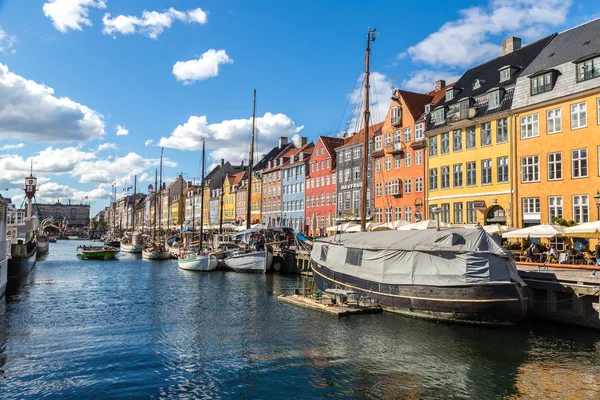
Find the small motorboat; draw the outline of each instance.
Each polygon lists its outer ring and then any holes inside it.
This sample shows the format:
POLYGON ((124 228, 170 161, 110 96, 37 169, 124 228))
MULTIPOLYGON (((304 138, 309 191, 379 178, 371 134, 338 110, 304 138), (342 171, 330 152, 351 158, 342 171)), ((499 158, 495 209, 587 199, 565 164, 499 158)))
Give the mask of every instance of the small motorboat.
POLYGON ((83 259, 89 259, 102 260, 115 259, 117 254, 118 254, 120 249, 104 245, 106 246, 78 246, 77 249, 79 257, 83 259))
POLYGON ((178 264, 179 268, 183 270, 198 271, 211 271, 216 269, 218 265, 218 261, 215 255, 208 254, 204 255, 198 254, 182 254, 178 260, 178 264))
POLYGON ((142 250, 142 258, 148 260, 165 260, 170 258, 170 252, 165 249, 162 245, 152 245, 154 246, 147 247, 142 250))

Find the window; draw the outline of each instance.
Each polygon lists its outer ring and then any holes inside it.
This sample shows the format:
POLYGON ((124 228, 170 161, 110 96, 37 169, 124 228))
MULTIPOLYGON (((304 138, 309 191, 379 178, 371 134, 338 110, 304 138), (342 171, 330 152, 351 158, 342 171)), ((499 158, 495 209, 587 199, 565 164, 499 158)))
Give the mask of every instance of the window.
MULTIPOLYGON (((315 172, 315 163, 311 163, 311 172, 315 172)), ((270 176, 269 177, 270 179, 270 176)))
POLYGON ((547 111, 547 134, 552 134, 557 133, 562 131, 561 122, 561 108, 550 110, 547 111))
POLYGON ((331 176, 331 184, 335 185, 336 183, 337 185, 337 175, 338 174, 334 173, 331 176))
POLYGON ((350 265, 359 266, 361 265, 362 261, 362 256, 363 252, 362 249, 351 248, 347 248, 346 253, 345 263, 350 265))
POLYGON ((382 167, 381 164, 381 159, 377 159, 375 163, 376 168, 376 172, 381 172, 382 167))
POLYGON ((523 220, 531 220, 540 221, 540 198, 522 198, 523 216, 523 220))
POLYGON ((577 63, 577 83, 582 81, 591 79, 600 76, 600 56, 592 59, 577 63))
POLYGON ((352 169, 348 168, 344 170, 344 177, 346 182, 349 182, 351 178, 351 170, 352 169))
POLYGON ((331 203, 332 205, 336 205, 336 195, 332 193, 331 196, 331 203))
POLYGON ((577 129, 582 128, 587 126, 586 106, 586 102, 571 105, 571 129, 577 129))
POLYGON ((398 179, 393 179, 390 183, 390 187, 391 195, 399 195, 400 193, 400 180, 398 179))
MULTIPOLYGON (((345 151, 344 152, 344 160, 346 161, 350 161, 351 157, 351 150, 347 150, 345 151)), ((318 166, 317 169, 318 171, 318 166)))
POLYGON ((348 191, 345 193, 344 202, 344 206, 346 210, 350 210, 351 202, 351 193, 352 192, 348 191))
POLYGON ((488 109, 492 109, 497 108, 500 104, 500 90, 495 90, 489 93, 488 94, 488 109))
POLYGON ((540 180, 539 175, 539 156, 528 156, 521 158, 521 168, 522 182, 537 182, 540 180))
POLYGON ((563 196, 551 196, 548 198, 549 216, 549 223, 552 223, 554 218, 563 218, 563 196))
POLYGON ((412 207, 410 206, 406 206, 405 209, 405 220, 408 222, 412 222, 412 207))
POLYGON ((343 176, 344 171, 340 169, 339 174, 339 179, 340 183, 343 183, 344 181, 344 174, 343 176))
POLYGON ((438 186, 438 172, 437 168, 433 168, 429 170, 429 190, 437 190, 438 186))
POLYGON ((423 179, 422 177, 419 177, 415 178, 415 192, 423 192, 423 179))
POLYGON ((474 206, 474 202, 467 202, 467 223, 469 224, 473 224, 477 222, 476 214, 476 210, 474 206))
POLYGON ((506 67, 506 68, 500 70, 500 82, 502 82, 510 79, 511 76, 510 71, 511 73, 511 69, 510 67, 506 67))
POLYGON ((455 152, 462 151, 462 130, 454 130, 453 133, 453 151, 455 152))
POLYGON ((443 106, 442 108, 435 110, 434 111, 433 116, 433 120, 434 124, 440 124, 444 122, 445 120, 445 109, 443 106))
POLYGON ((552 90, 552 72, 549 72, 530 78, 531 91, 531 95, 534 95, 552 90))
POLYGON ((390 124, 395 125, 393 124, 397 124, 401 122, 401 109, 400 111, 399 107, 392 107, 390 111, 390 124))
POLYGON ((492 182, 492 160, 490 159, 485 159, 487 160, 482 160, 482 176, 481 181, 482 185, 491 184, 492 182))
MULTIPOLYGON (((330 177, 328 174, 326 177, 326 185, 330 185, 331 181, 330 183, 330 177)), ((302 188, 301 186, 301 190, 302 192, 302 188)))
POLYGON ((572 177, 577 178, 588 177, 587 149, 578 149, 576 150, 572 150, 572 177))
POLYGON ((589 214, 588 199, 588 195, 573 195, 573 220, 577 223, 582 223, 589 222, 589 214))
POLYGON ((382 185, 379 181, 377 184, 376 182, 376 196, 381 196, 382 194, 382 185))
POLYGON ((491 135, 491 123, 487 123, 481 124, 481 146, 488 146, 492 144, 491 135))
POLYGON ((438 143, 437 136, 432 136, 434 137, 430 137, 429 141, 430 143, 429 152, 429 156, 437 156, 437 151, 438 143))
POLYGON ((410 167, 411 165, 411 153, 409 153, 407 152, 404 157, 404 163, 405 167, 410 167))
POLYGON ((391 170, 391 157, 386 157, 385 160, 385 170, 387 171, 391 170))
POLYGON ((360 178, 360 166, 359 168, 358 166, 353 168, 353 179, 355 180, 359 180, 360 178))
POLYGON ((521 139, 523 139, 540 136, 539 135, 538 114, 533 114, 527 116, 521 117, 521 139))
POLYGON ((408 178, 406 179, 404 179, 404 192, 407 193, 411 193, 412 191, 412 179, 408 178))
POLYGON ((453 208, 454 206, 454 223, 457 224, 462 224, 463 222, 463 203, 461 202, 459 203, 454 203, 453 208))
POLYGON ((392 207, 386 207, 385 210, 385 218, 386 222, 392 222, 392 207))
POLYGON ((353 158, 356 159, 360 159, 361 153, 361 148, 359 147, 357 147, 353 149, 353 158))
POLYGON ((395 221, 400 221, 402 217, 402 208, 400 207, 395 207, 394 211, 394 215, 395 221))
POLYGON ((448 203, 445 203, 441 204, 442 211, 441 214, 441 221, 447 223, 451 222, 450 221, 449 219, 450 209, 450 204, 448 203))
POLYGON ((463 183, 463 168, 462 164, 454 164, 453 169, 453 174, 454 172, 453 179, 454 177, 453 186, 456 187, 462 187, 463 183))
POLYGON ((467 149, 471 149, 476 147, 476 131, 474 126, 466 128, 466 147, 467 149))
POLYGON ((412 137, 412 134, 411 129, 412 128, 408 127, 404 129, 404 141, 407 142, 411 141, 412 137))
POLYGON ((381 209, 378 208, 374 210, 375 222, 378 223, 382 223, 382 214, 381 209))
POLYGON ((451 87, 450 89, 446 90, 445 95, 445 101, 448 101, 453 99, 454 95, 454 91, 451 87))
POLYGON ((497 158, 497 172, 498 176, 497 179, 498 183, 505 183, 509 181, 509 175, 508 156, 503 156, 505 157, 501 157, 497 158))
POLYGON ((558 180, 562 179, 562 152, 558 152, 554 153, 548 153, 548 180, 558 180))
POLYGON ((449 132, 445 132, 447 133, 443 133, 440 135, 441 139, 441 154, 449 153, 449 132))
POLYGON ((343 204, 343 193, 339 193, 338 196, 338 204, 341 208, 343 204))
POLYGON ((326 161, 326 167, 328 170, 331 166, 330 161, 332 161, 328 158, 326 161))
POLYGON ((504 118, 497 120, 497 143, 503 143, 508 142, 508 118, 504 118))
POLYGON ((450 187, 450 171, 449 166, 445 166, 441 167, 441 187, 442 189, 446 189, 450 187))
MULTIPOLYGON (((417 141, 422 140, 424 139, 423 124, 416 124, 415 127, 415 140, 417 141)), ((600 98, 599 100, 599 110, 600 108, 600 98)), ((600 122, 600 117, 599 120, 600 122)))
POLYGON ((379 135, 375 137, 375 150, 381 150, 382 148, 382 139, 381 135, 379 135))
POLYGON ((466 163, 466 167, 467 179, 466 177, 467 183, 466 181, 467 186, 475 186, 476 184, 476 162, 468 162, 466 163))
POLYGON ((401 168, 401 165, 402 161, 401 157, 397 155, 398 156, 394 156, 394 168, 397 169, 401 168))
POLYGON ((354 190, 352 196, 352 208, 356 210, 358 210, 360 207, 360 191, 358 190, 354 190))
POLYGON ((384 139, 385 140, 384 143, 385 147, 387 147, 391 145, 391 141, 392 137, 390 133, 386 133, 384 139))
POLYGON ((422 165, 423 158, 422 155, 422 150, 418 150, 414 152, 415 158, 415 165, 422 165))

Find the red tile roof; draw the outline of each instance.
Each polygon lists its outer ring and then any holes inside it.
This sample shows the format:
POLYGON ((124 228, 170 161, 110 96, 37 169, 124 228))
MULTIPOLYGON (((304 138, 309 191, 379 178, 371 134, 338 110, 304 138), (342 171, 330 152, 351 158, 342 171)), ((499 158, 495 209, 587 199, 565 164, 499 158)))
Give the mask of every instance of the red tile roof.
MULTIPOLYGON (((364 139, 364 128, 359 131, 359 132, 352 135, 344 139, 344 142, 342 146, 346 146, 360 142, 364 139)), ((384 124, 385 123, 381 122, 370 126, 369 137, 373 137, 375 134, 380 133, 384 124)))
POLYGON ((425 94, 421 94, 413 92, 401 90, 397 90, 397 95, 401 96, 407 106, 408 110, 412 116, 413 120, 417 120, 424 112, 425 105, 431 103, 433 96, 425 94))

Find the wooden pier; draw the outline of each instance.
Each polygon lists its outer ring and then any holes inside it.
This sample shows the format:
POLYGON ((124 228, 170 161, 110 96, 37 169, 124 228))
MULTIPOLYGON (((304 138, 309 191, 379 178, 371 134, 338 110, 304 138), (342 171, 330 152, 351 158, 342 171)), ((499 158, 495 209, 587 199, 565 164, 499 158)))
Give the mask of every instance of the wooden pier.
POLYGON ((529 286, 529 314, 537 318, 546 319, 593 328, 600 329, 600 271, 597 277, 591 275, 591 271, 600 270, 599 267, 583 265, 547 264, 519 262, 517 266, 521 277, 529 286))
POLYGON ((340 317, 359 314, 370 314, 382 312, 382 308, 378 306, 367 306, 355 307, 330 303, 328 298, 324 298, 320 300, 300 295, 281 295, 277 297, 280 301, 314 310, 323 312, 340 317))

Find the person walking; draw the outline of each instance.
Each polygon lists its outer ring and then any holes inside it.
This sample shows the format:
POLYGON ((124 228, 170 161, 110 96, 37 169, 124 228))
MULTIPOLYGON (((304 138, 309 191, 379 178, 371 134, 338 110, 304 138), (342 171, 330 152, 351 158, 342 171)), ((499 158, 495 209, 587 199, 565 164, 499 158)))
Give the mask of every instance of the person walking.
MULTIPOLYGON (((595 250, 596 266, 599 267, 600 265, 600 239, 596 245, 595 250)), ((591 276, 595 276, 596 274, 596 270, 592 271, 591 276)))

